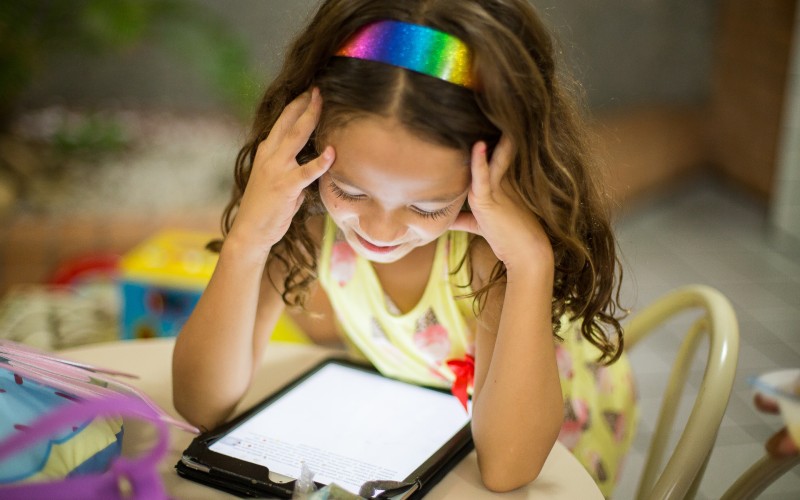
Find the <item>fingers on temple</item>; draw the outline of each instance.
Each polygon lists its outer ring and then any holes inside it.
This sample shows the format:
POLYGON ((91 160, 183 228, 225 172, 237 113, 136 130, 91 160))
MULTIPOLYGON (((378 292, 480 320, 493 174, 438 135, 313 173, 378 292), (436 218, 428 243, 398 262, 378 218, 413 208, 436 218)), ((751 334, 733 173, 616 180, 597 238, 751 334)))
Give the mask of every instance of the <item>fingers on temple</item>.
POLYGON ((328 146, 322 153, 322 154, 313 160, 295 169, 296 180, 301 189, 306 187, 326 172, 332 164, 335 158, 335 152, 332 146, 328 146))
POLYGON ((490 179, 493 186, 499 186, 513 159, 514 153, 514 145, 505 133, 499 141, 493 152, 490 164, 490 179))
POLYGON ((472 152, 471 166, 472 182, 471 189, 475 196, 480 198, 489 194, 491 189, 490 180, 489 164, 486 156, 487 148, 484 142, 480 141, 473 145, 472 152))
POLYGON ((322 101, 318 89, 313 89, 311 99, 307 106, 287 132, 282 142, 281 149, 286 148, 285 152, 293 157, 305 146, 318 123, 322 107, 322 101))
POLYGON ((285 107, 276 121, 268 137, 259 145, 259 149, 271 154, 275 152, 289 132, 301 116, 308 108, 312 99, 312 91, 306 91, 291 102, 285 107))
POLYGON ((469 232, 475 234, 482 235, 479 228, 477 221, 472 213, 466 212, 461 212, 457 217, 453 224, 452 223, 451 229, 469 232))
POLYGON ((294 211, 293 212, 293 216, 296 215, 305 200, 305 194, 303 191, 298 197, 295 203, 294 211))
POLYGON ((267 137, 258 148, 262 147, 270 154, 278 152, 282 155, 293 158, 305 145, 316 126, 321 112, 321 98, 317 88, 300 95, 284 109, 267 137))

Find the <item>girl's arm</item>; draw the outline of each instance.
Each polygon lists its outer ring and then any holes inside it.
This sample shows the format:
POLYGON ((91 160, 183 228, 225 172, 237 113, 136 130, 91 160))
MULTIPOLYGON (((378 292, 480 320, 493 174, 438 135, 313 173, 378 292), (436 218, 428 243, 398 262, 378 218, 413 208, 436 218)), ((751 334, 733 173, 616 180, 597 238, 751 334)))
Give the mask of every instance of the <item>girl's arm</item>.
POLYGON ((173 357, 173 398, 175 409, 192 424, 203 429, 212 429, 224 421, 231 413, 251 382, 253 371, 283 308, 281 297, 266 279, 263 258, 253 255, 246 244, 228 236, 223 246, 217 266, 207 287, 191 315, 177 337, 173 357))
POLYGON ((470 255, 477 287, 484 285, 498 259, 503 262, 507 270, 506 283, 491 289, 478 319, 476 342, 476 365, 472 428, 482 479, 486 487, 495 491, 508 491, 528 483, 537 477, 558 435, 563 418, 563 404, 552 333, 552 296, 554 269, 553 250, 541 225, 504 178, 515 151, 505 135, 498 144, 490 162, 486 159, 486 145, 479 142, 474 146, 471 159, 472 181, 469 196, 470 213, 461 214, 453 227, 482 235, 483 240, 470 255))
MULTIPOLYGON (((309 139, 318 122, 321 109, 321 99, 316 89, 300 96, 288 105, 276 122, 267 138, 259 144, 244 194, 234 223, 224 243, 217 266, 207 287, 194 310, 178 336, 173 356, 173 398, 176 409, 192 424, 209 429, 218 425, 230 414, 248 387, 255 367, 283 308, 282 299, 273 288, 265 270, 266 263, 273 246, 283 237, 304 199, 303 190, 329 168, 335 156, 331 147, 318 158, 301 166, 297 164, 296 156, 309 139)), ((275 283, 283 282, 277 269, 270 269, 275 283)))
MULTIPOLYGON (((531 266, 519 272, 508 271, 506 285, 491 289, 479 318, 476 340, 476 365, 472 428, 482 479, 486 487, 494 491, 507 491, 529 483, 537 477, 558 435, 563 419, 563 403, 553 341, 551 314, 552 269, 548 264, 553 258, 531 252, 531 266)), ((497 259, 485 243, 472 253, 484 255, 472 260, 477 280, 487 276, 497 259)))

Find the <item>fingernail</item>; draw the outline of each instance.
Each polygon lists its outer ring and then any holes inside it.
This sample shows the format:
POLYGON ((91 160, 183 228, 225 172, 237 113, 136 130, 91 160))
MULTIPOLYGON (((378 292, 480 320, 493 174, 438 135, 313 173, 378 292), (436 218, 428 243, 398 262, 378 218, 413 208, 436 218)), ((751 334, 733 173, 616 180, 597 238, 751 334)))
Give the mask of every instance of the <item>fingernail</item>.
POLYGON ((324 149, 322 156, 325 161, 330 162, 333 158, 333 150, 331 146, 329 146, 324 149))

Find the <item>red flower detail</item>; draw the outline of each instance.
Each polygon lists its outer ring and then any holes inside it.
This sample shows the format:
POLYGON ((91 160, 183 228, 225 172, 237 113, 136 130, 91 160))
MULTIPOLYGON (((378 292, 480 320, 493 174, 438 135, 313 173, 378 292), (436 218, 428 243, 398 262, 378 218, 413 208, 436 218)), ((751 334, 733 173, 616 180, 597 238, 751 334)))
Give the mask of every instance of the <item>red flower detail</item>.
POLYGON ((434 360, 439 361, 446 357, 450 351, 450 344, 449 335, 446 329, 441 324, 432 324, 423 330, 416 332, 413 339, 415 344, 418 348, 431 356, 434 360))
POLYGON ((14 428, 17 430, 21 431, 25 431, 29 430, 29 426, 28 426, 21 424, 14 424, 14 428))
POLYGON ((14 375, 14 379, 17 385, 23 385, 23 381, 22 377, 15 373, 14 375))
POLYGON ((459 400, 466 411, 468 398, 468 388, 473 387, 474 381, 474 374, 475 368, 474 357, 466 353, 462 358, 451 359, 446 361, 447 366, 453 373, 456 376, 451 389, 452 394, 459 400))
POLYGON ((555 349, 556 353, 557 366, 558 366, 561 377, 565 379, 572 379, 574 376, 572 359, 568 351, 562 345, 557 345, 555 349))
POLYGON ((578 399, 565 399, 564 404, 564 420, 557 439, 571 451, 575 449, 583 433, 589 427, 589 413, 588 406, 585 401, 578 399))

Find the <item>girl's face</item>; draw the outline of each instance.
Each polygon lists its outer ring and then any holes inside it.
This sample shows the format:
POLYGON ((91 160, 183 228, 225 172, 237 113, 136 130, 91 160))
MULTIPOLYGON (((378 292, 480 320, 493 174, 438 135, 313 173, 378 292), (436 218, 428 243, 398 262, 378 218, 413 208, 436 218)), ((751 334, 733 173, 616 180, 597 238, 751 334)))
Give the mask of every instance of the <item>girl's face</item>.
POLYGON ((450 227, 464 204, 470 183, 470 171, 466 155, 458 150, 427 142, 412 134, 392 119, 375 116, 354 119, 329 134, 328 143, 335 149, 336 157, 332 166, 320 179, 319 188, 322 202, 333 220, 342 231, 353 249, 368 260, 381 263, 395 262, 413 250, 434 241, 450 227))

